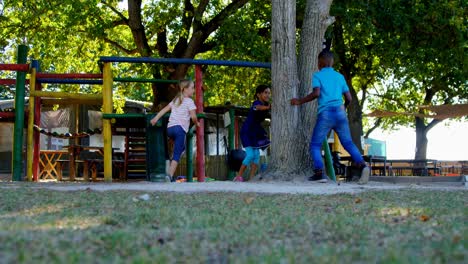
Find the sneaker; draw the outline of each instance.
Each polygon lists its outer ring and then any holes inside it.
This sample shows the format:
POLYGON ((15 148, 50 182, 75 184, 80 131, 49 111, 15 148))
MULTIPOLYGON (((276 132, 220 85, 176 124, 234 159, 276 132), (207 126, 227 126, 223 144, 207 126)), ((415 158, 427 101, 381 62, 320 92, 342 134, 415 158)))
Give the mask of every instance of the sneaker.
POLYGON ((314 171, 314 175, 309 177, 308 180, 309 181, 317 182, 320 183, 326 183, 328 180, 326 176, 325 176, 321 170, 319 171, 314 171))
POLYGON ((368 183, 370 174, 370 168, 368 166, 364 166, 366 167, 363 167, 361 172, 361 176, 358 182, 358 184, 362 184, 360 185, 366 184, 368 183))
POLYGON ((243 182, 244 180, 242 176, 237 176, 232 180, 235 182, 243 182))
POLYGON ((172 177, 168 175, 166 175, 165 178, 165 182, 172 182, 172 177))

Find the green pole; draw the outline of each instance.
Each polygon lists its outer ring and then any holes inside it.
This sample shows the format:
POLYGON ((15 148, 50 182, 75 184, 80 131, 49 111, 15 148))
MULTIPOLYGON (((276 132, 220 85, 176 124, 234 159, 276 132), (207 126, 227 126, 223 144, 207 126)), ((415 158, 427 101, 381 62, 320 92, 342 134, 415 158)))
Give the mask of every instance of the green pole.
MULTIPOLYGON (((26 72, 17 71, 16 85, 15 104, 15 118, 13 144, 13 172, 12 176, 13 181, 21 181, 23 172, 23 142, 24 120, 25 88, 26 76, 26 72)), ((27 59, 27 46, 21 44, 18 48, 17 64, 25 64, 27 59)), ((33 112, 28 114, 34 114, 33 112)))
POLYGON ((186 175, 188 183, 189 182, 193 182, 193 171, 194 173, 193 164, 193 141, 194 131, 196 127, 197 126, 193 126, 189 131, 187 134, 187 140, 186 159, 186 165, 187 175, 186 175))
POLYGON ((332 180, 336 182, 336 178, 333 166, 333 163, 330 149, 326 138, 323 142, 322 146, 325 152, 325 163, 327 174, 330 178, 332 180))
MULTIPOLYGON (((229 110, 230 123, 229 127, 228 136, 228 140, 229 150, 233 150, 234 149, 235 125, 235 111, 233 107, 232 106, 229 110)), ((233 180, 236 172, 229 169, 228 172, 228 180, 233 180)))

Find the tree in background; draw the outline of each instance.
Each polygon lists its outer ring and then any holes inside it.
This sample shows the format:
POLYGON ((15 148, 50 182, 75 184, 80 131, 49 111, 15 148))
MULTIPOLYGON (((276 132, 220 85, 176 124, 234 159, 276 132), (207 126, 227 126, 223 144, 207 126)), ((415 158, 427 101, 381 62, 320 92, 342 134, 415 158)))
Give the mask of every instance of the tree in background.
MULTIPOLYGON (((467 103, 468 93, 466 78, 467 74, 466 61, 466 10, 462 1, 455 0, 438 2, 430 1, 349 1, 335 0, 331 13, 337 17, 330 34, 333 38, 333 51, 338 54, 337 65, 348 81, 354 99, 348 113, 354 141, 358 143, 362 134, 362 113, 366 102, 369 108, 390 111, 410 112, 424 114, 417 106, 462 103, 467 103)), ((367 136, 377 127, 392 129, 399 125, 413 125, 416 130, 416 146, 415 159, 425 159, 427 148, 427 132, 442 120, 420 117, 400 116, 395 118, 378 118, 374 124, 368 124, 367 136)))
MULTIPOLYGON (((67 72, 98 72, 97 60, 99 56, 132 56, 174 58, 194 58, 198 55, 216 50, 217 55, 221 49, 228 55, 221 59, 231 59, 233 48, 242 51, 248 49, 250 53, 236 52, 244 54, 244 58, 252 60, 269 58, 267 50, 260 49, 257 43, 259 30, 263 30, 266 12, 262 11, 268 2, 260 0, 243 0, 221 1, 217 0, 183 1, 170 0, 166 1, 156 1, 128 0, 127 8, 122 8, 117 0, 61 1, 52 0, 25 1, 13 0, 4 2, 0 7, 1 35, 0 46, 4 49, 24 42, 31 47, 30 53, 33 58, 41 60, 44 71, 67 72), (233 46, 243 42, 244 45, 233 46)), ((119 64, 118 73, 130 77, 149 77, 169 79, 178 79, 185 78, 188 72, 188 65, 145 65, 119 64)), ((151 89, 154 96, 154 106, 170 101, 177 91, 173 86, 153 85, 151 89)), ((122 84, 121 97, 130 95, 147 98, 150 94, 142 84, 137 84, 130 89, 129 84, 122 84)))
MULTIPOLYGON (((379 91, 381 100, 374 101, 374 108, 376 103, 385 109, 393 109, 397 106, 407 112, 427 114, 424 110, 416 108, 422 105, 448 105, 456 103, 468 103, 468 84, 465 79, 468 74, 466 41, 468 32, 466 22, 467 13, 465 1, 427 1, 402 1, 389 3, 385 2, 376 7, 383 11, 380 16, 376 16, 374 24, 381 33, 387 32, 385 41, 391 44, 393 48, 381 62, 389 69, 389 77, 394 79, 393 85, 379 91)), ((415 116, 411 123, 401 122, 406 125, 410 124, 416 128, 416 142, 415 159, 425 159, 427 152, 427 134, 431 128, 438 124, 441 120, 415 116)), ((387 123, 393 120, 386 120, 387 123)))

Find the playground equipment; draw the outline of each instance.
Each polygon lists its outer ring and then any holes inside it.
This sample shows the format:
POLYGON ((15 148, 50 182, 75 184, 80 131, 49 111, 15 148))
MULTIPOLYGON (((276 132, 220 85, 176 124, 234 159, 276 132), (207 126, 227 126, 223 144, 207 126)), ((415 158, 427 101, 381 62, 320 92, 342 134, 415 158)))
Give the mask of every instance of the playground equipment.
MULTIPOLYGON (((27 176, 28 180, 37 180, 38 161, 38 131, 33 128, 38 125, 41 98, 47 97, 50 102, 60 99, 69 103, 88 104, 102 104, 103 114, 103 127, 102 131, 104 144, 103 150, 104 177, 105 181, 112 181, 112 141, 111 118, 117 118, 113 114, 112 90, 113 82, 156 82, 162 80, 127 78, 113 78, 112 71, 112 63, 116 64, 121 62, 130 63, 181 64, 195 65, 195 79, 196 97, 195 101, 198 114, 203 113, 203 92, 202 87, 203 81, 201 65, 214 65, 240 67, 247 67, 270 68, 270 63, 235 61, 201 60, 189 59, 175 59, 139 57, 101 57, 100 61, 103 65, 102 74, 62 74, 40 73, 38 62, 33 62, 31 66, 30 75, 30 113, 28 121, 28 135, 27 176), (55 92, 41 91, 40 83, 81 84, 102 85, 102 95, 55 92)), ((14 162, 13 169, 14 180, 21 180, 22 162, 22 144, 21 140, 24 120, 23 110, 20 106, 24 105, 24 96, 25 76, 30 67, 26 62, 26 48, 20 47, 18 53, 25 53, 19 57, 18 64, 13 65, 1 66, 0 70, 16 70, 18 74, 17 81, 16 105, 15 134, 14 162)), ((202 118, 196 132, 197 141, 196 166, 198 181, 203 182, 205 177, 204 151, 204 122, 202 118)), ((234 140, 235 124, 229 127, 229 148, 234 149, 234 140)), ((229 109, 230 120, 234 120, 234 109, 229 109)), ((333 166, 329 158, 325 160, 327 168, 333 166)), ((231 170, 230 175, 235 174, 231 170)), ((157 164, 163 162, 158 160, 157 164)))
POLYGON ((13 171, 12 176, 13 180, 17 181, 21 181, 22 167, 22 152, 23 140, 24 118, 24 102, 25 92, 26 74, 29 70, 29 66, 26 62, 27 58, 27 47, 21 44, 18 48, 17 64, 0 64, 0 70, 17 71, 16 84, 15 107, 15 120, 13 152, 13 171))
MULTIPOLYGON (((101 57, 99 62, 103 63, 103 91, 104 97, 111 98, 112 96, 112 76, 111 63, 142 63, 165 64, 180 64, 195 65, 195 86, 196 94, 195 103, 199 114, 203 112, 203 92, 202 87, 203 81, 201 65, 209 65, 247 67, 271 68, 270 63, 234 61, 202 60, 171 58, 159 58, 137 57, 101 57)), ((204 120, 200 119, 200 126, 196 131, 196 142, 197 146, 196 163, 197 174, 199 182, 203 182, 205 178, 205 155, 204 132, 204 120)), ((107 153, 104 157, 104 173, 106 177, 106 168, 108 169, 110 158, 107 153)), ((103 126, 104 133, 109 130, 110 133, 110 124, 103 126)), ((108 149, 111 144, 111 142, 104 141, 104 148, 108 149)), ((109 109, 103 108, 104 115, 109 113, 109 109)), ((230 137, 230 148, 232 148, 234 140, 230 137)))

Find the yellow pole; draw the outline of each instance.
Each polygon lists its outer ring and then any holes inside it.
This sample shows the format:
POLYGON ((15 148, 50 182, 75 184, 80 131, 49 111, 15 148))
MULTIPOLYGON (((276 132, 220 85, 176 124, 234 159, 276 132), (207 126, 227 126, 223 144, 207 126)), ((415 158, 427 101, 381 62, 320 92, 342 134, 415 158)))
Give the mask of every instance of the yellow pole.
MULTIPOLYGON (((27 140, 27 180, 32 182, 33 176, 33 166, 34 148, 34 144, 33 140, 34 134, 33 127, 34 123, 35 97, 30 95, 29 100, 29 112, 28 117, 27 140)), ((30 91, 32 94, 35 90, 36 80, 36 68, 32 68, 30 75, 30 91)))
MULTIPOLYGON (((105 181, 112 182, 112 144, 111 119, 103 119, 103 130, 104 152, 104 177, 105 181)), ((103 114, 108 114, 112 113, 113 109, 112 92, 112 86, 113 78, 112 74, 111 65, 109 62, 105 62, 103 68, 103 87, 102 91, 103 103, 103 114)))
POLYGON ((340 148, 341 144, 339 139, 337 133, 336 134, 333 130, 334 138, 334 142, 332 150, 334 152, 339 152, 340 150, 340 148))
POLYGON ((103 96, 98 94, 94 95, 95 94, 84 94, 76 93, 60 92, 40 91, 36 91, 36 90, 30 92, 30 96, 43 97, 57 98, 68 99, 89 100, 102 100, 103 96))

